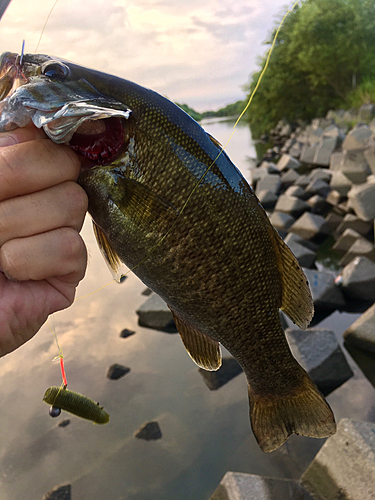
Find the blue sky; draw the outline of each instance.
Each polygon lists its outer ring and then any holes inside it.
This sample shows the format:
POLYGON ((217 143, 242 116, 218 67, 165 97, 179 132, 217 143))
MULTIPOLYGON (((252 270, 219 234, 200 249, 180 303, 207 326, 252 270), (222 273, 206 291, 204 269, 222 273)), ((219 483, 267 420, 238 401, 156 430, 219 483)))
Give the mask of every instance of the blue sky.
MULTIPOLYGON (((200 111, 221 107, 244 97, 242 86, 248 82, 250 74, 257 69, 257 58, 265 52, 266 48, 263 44, 275 22, 291 3, 283 0, 146 0, 59 0, 51 15, 39 47, 38 52, 62 57, 80 64, 123 77, 155 90, 175 101, 188 104, 200 111)), ((34 52, 44 23, 55 0, 13 0, 1 21, 0 30, 1 51, 20 51, 22 39, 26 39, 26 52, 34 52)))

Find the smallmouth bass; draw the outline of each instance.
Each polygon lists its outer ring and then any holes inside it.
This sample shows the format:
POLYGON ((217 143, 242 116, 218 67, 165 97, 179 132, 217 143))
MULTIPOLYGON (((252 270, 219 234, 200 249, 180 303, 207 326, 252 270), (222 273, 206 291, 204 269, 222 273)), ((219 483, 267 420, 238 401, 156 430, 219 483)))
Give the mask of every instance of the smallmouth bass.
POLYGON ((217 370, 221 364, 220 343, 224 345, 241 365, 247 377, 251 426, 262 451, 274 451, 293 433, 320 438, 332 435, 336 430, 332 411, 307 374, 292 356, 279 317, 280 308, 301 328, 307 328, 313 314, 313 303, 306 278, 295 258, 273 227, 251 188, 218 143, 181 109, 159 94, 122 79, 44 55, 24 55, 21 63, 18 54, 4 53, 0 61, 0 131, 25 126, 31 121, 56 142, 69 144, 82 158, 82 169, 78 181, 87 193, 96 236, 103 254, 116 273, 121 260, 150 288, 164 299, 170 308, 185 347, 197 365, 207 370, 217 370))

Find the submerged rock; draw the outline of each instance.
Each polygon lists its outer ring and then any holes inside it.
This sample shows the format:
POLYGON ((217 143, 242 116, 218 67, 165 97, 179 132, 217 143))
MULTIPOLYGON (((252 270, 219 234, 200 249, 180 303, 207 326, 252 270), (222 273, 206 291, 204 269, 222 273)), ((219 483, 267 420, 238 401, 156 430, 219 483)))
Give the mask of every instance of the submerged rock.
POLYGON ((120 336, 122 338, 128 338, 130 336, 134 335, 136 332, 125 328, 121 331, 120 336))
POLYGON ((108 370, 107 374, 107 378, 111 379, 112 380, 117 380, 122 377, 126 374, 130 372, 130 368, 124 366, 119 364, 113 364, 108 370))
POLYGON ((335 285, 335 280, 333 274, 325 272, 307 269, 303 269, 308 279, 314 303, 315 309, 327 309, 332 310, 345 307, 345 300, 339 287, 335 285))
POLYGON ((232 472, 226 472, 219 485, 212 495, 209 500, 311 500, 310 496, 296 480, 275 478, 246 473, 232 472))
POLYGON ((176 331, 173 319, 172 314, 166 303, 157 294, 153 293, 140 307, 136 312, 139 317, 139 325, 145 327, 151 328, 164 331, 176 331))
POLYGON ((309 329, 305 331, 290 328, 286 330, 287 338, 290 344, 292 352, 297 361, 303 366, 317 386, 320 391, 326 396, 353 376, 353 373, 347 362, 342 350, 339 345, 334 332, 322 329, 309 329))
POLYGON ((147 422, 142 425, 135 433, 134 436, 139 439, 143 439, 147 441, 152 440, 157 440, 161 438, 162 434, 159 425, 156 421, 151 421, 153 422, 147 422))
POLYGON ((201 368, 197 369, 202 376, 205 383, 210 390, 217 390, 242 372, 242 369, 238 362, 232 357, 227 357, 222 359, 222 366, 216 371, 208 371, 201 368))
POLYGON ((71 500, 71 486, 70 484, 68 485, 58 486, 56 487, 52 490, 47 493, 43 498, 43 500, 71 500))
POLYGON ((302 485, 307 489, 314 498, 325 500, 373 500, 375 496, 375 423, 351 420, 344 418, 338 424, 337 433, 327 440, 301 478, 302 485))

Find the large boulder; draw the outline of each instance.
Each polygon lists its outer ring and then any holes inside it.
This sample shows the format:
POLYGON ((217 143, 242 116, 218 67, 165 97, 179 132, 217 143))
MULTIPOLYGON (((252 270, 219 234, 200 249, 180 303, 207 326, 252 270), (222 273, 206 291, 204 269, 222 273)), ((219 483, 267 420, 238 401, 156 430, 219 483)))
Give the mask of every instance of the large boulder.
POLYGON ((323 136, 323 137, 319 142, 314 155, 312 163, 319 166, 329 166, 330 162, 330 156, 335 150, 338 143, 338 137, 323 136))
POLYGON ((347 134, 345 139, 342 145, 343 150, 346 151, 364 149, 367 145, 372 134, 371 131, 367 125, 361 125, 355 127, 347 134))
POLYGON ((174 325, 172 314, 166 303, 157 294, 153 293, 138 309, 136 312, 139 317, 139 322, 140 326, 144 326, 150 328, 158 330, 172 329, 174 325))
POLYGON ((345 152, 343 159, 340 166, 340 171, 354 184, 360 184, 366 182, 366 178, 371 172, 367 162, 364 155, 364 151, 351 151, 345 152))
POLYGON ((354 186, 351 189, 348 193, 348 197, 350 204, 357 216, 361 218, 362 220, 369 221, 375 218, 375 184, 371 183, 367 183, 354 186))
POLYGON ((257 194, 264 190, 270 191, 276 194, 277 194, 279 190, 281 185, 280 176, 277 174, 268 174, 268 173, 260 179, 258 181, 256 185, 256 194, 257 194))
POLYGON ((227 472, 224 476, 219 485, 209 500, 312 500, 309 494, 300 486, 298 480, 274 478, 252 474, 235 472, 227 472))
POLYGON ((343 334, 345 340, 348 344, 361 349, 370 351, 375 352, 375 302, 371 307, 364 312, 343 334))
POLYGON ((274 211, 271 216, 270 219, 271 222, 276 229, 280 231, 287 231, 290 226, 295 222, 295 218, 292 216, 288 214, 282 212, 274 211))
POLYGON ((323 217, 319 215, 306 212, 301 216, 289 227, 290 231, 300 236, 304 239, 323 239, 330 235, 331 231, 329 226, 323 217))
POLYGON ((368 301, 375 301, 375 263, 363 256, 358 256, 351 261, 347 266, 345 266, 342 272, 342 288, 348 295, 356 299, 360 299, 368 301))
POLYGON ((290 155, 286 154, 283 154, 276 165, 279 170, 282 171, 291 169, 295 170, 299 169, 301 165, 299 161, 290 155))
POLYGON ((294 356, 297 360, 306 370, 321 392, 326 396, 353 376, 353 374, 339 345, 334 332, 322 329, 309 329, 305 331, 301 330, 287 329, 286 332, 287 338, 294 356))
POLYGON ((345 300, 339 287, 335 283, 335 278, 331 273, 303 268, 309 283, 315 307, 318 310, 332 310, 345 307, 345 300))
POLYGON ((310 209, 310 206, 305 202, 297 197, 285 195, 281 195, 276 203, 275 210, 280 212, 287 213, 291 215, 296 218, 303 214, 305 211, 310 209))
POLYGON ((311 494, 315 498, 321 500, 375 500, 375 423, 356 421, 344 418, 338 424, 337 433, 327 440, 301 478, 302 484, 311 494))
POLYGON ((330 185, 331 189, 338 191, 341 195, 346 196, 347 194, 350 190, 352 186, 352 183, 345 174, 338 170, 337 170, 332 173, 332 175, 330 181, 330 185))
POLYGON ((337 232, 340 234, 344 232, 345 230, 349 228, 353 229, 365 237, 372 229, 372 222, 363 220, 358 217, 358 216, 354 214, 349 213, 344 216, 343 220, 337 228, 337 232))

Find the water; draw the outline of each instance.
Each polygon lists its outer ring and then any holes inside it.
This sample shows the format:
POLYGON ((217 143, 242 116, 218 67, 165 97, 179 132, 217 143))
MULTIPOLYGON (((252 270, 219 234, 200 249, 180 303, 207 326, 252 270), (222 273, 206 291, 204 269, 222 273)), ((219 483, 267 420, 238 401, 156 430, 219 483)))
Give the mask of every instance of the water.
MULTIPOLYGON (((183 347, 179 336, 139 327, 135 310, 147 299, 141 294, 145 286, 131 273, 122 285, 113 284, 88 297, 77 300, 71 308, 55 315, 56 330, 64 352, 69 388, 85 394, 100 402, 112 417, 108 425, 98 426, 66 414, 57 419, 49 418, 47 405, 41 401, 44 393, 49 385, 59 385, 61 381, 59 363, 51 361, 58 353, 51 330, 46 324, 32 340, 12 354, 0 359, 0 394, 1 400, 0 443, 0 500, 40 500, 47 491, 59 484, 72 484, 72 495, 74 500, 198 500, 207 500, 227 470, 281 477, 298 478, 324 441, 293 436, 278 450, 271 454, 261 453, 249 428, 247 394, 245 376, 241 374, 217 391, 210 391, 183 347), (153 443, 135 439, 132 434, 146 421, 158 420, 163 438, 153 443), (115 362, 130 367, 131 371, 117 382, 106 378, 107 369, 115 362), (124 327, 137 333, 125 340, 118 336, 124 327), (70 424, 62 429, 57 423, 66 418, 70 418, 70 424)), ((375 390, 349 357, 355 376, 328 397, 337 418, 375 419, 375 390)), ((111 277, 95 243, 89 219, 82 230, 89 252, 89 263, 86 277, 78 288, 77 297, 84 297, 110 281, 111 277)), ((245 157, 256 156, 247 127, 239 127, 227 149, 229 154, 247 177, 249 164, 245 157)), ((323 325, 335 331, 338 337, 358 315, 336 312, 324 320, 323 325)), ((207 130, 225 144, 233 126, 222 121, 206 123, 207 130)))

